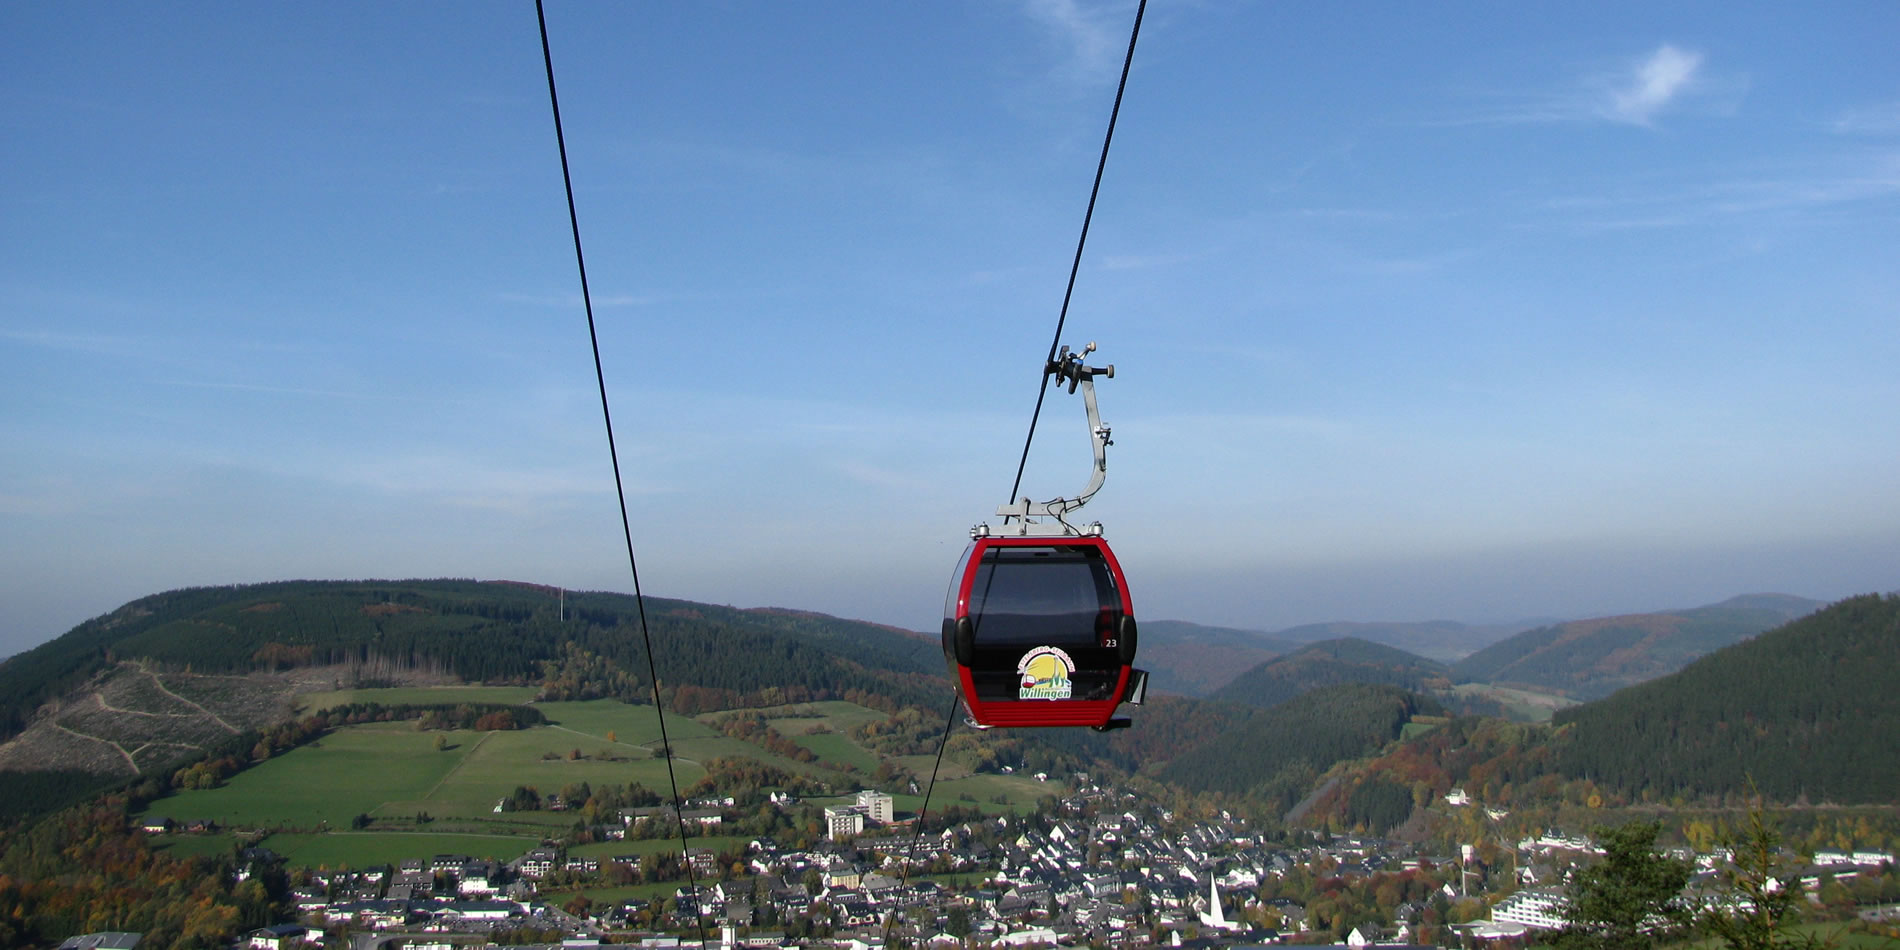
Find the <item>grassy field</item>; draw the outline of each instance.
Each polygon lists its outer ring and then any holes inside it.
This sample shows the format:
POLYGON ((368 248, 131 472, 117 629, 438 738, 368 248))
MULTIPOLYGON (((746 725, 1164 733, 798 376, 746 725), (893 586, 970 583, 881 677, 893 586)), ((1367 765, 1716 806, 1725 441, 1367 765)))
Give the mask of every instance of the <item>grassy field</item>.
MULTIPOLYGON (((799 763, 773 756, 756 747, 745 753, 730 745, 715 754, 742 754, 794 772, 834 783, 852 781, 838 774, 840 765, 849 765, 867 776, 877 768, 878 757, 848 738, 849 730, 861 724, 885 719, 884 713, 846 701, 824 701, 745 710, 763 716, 771 727, 819 756, 817 763, 799 763)), ((739 713, 722 712, 703 715, 699 719, 715 726, 721 719, 739 713)))
POLYGON ((182 792, 153 803, 145 814, 181 820, 212 819, 227 827, 290 827, 313 829, 326 822, 331 828, 348 828, 353 815, 373 812, 392 799, 422 800, 467 758, 470 740, 444 752, 433 749, 434 734, 418 732, 408 723, 382 723, 344 729, 235 775, 223 788, 182 792))
MULTIPOLYGON (((655 853, 679 854, 680 846, 678 838, 628 840, 597 842, 568 848, 568 853, 573 856, 605 859, 621 855, 643 855, 655 853)), ((751 839, 743 836, 717 835, 704 837, 689 836, 688 843, 693 850, 710 849, 716 853, 726 851, 742 851, 751 839)))
MULTIPOLYGON (((468 749, 457 766, 421 795, 390 796, 385 807, 371 813, 378 817, 395 817, 423 810, 436 817, 494 818, 494 805, 518 786, 530 786, 545 794, 555 793, 568 784, 622 784, 635 781, 655 790, 667 789, 666 763, 634 743, 612 743, 552 726, 486 734, 453 733, 459 738, 466 737, 468 749)), ((691 761, 674 762, 682 788, 703 778, 704 770, 691 761)), ((509 816, 567 826, 575 818, 557 813, 528 813, 509 816)))
MULTIPOLYGON (((540 703, 536 705, 555 727, 586 736, 604 740, 611 731, 619 742, 637 744, 657 744, 660 738, 659 721, 652 706, 628 704, 613 700, 593 700, 581 702, 540 703)), ((695 719, 668 714, 666 718, 666 730, 673 741, 719 735, 716 730, 695 719)))
POLYGON ((1500 703, 1511 720, 1523 722, 1547 722, 1557 710, 1577 704, 1576 700, 1551 694, 1487 684, 1467 683, 1455 687, 1456 694, 1463 696, 1476 696, 1500 703))
POLYGON ((153 849, 163 851, 175 857, 194 857, 211 856, 231 853, 238 842, 233 836, 222 834, 204 835, 170 835, 152 839, 153 849))
MULTIPOLYGON (((1033 808, 1036 801, 1043 796, 1063 794, 1064 786, 1054 782, 1037 782, 1031 777, 1011 775, 978 774, 950 780, 940 777, 933 795, 933 803, 969 805, 972 799, 987 812, 1033 808), (993 801, 998 796, 1005 798, 1006 804, 993 801)), ((913 796, 901 796, 897 799, 899 808, 906 807, 900 803, 913 796)))
MULTIPOLYGON (((525 730, 482 733, 418 731, 411 721, 350 726, 245 770, 217 789, 185 791, 153 803, 145 814, 185 821, 210 818, 229 830, 270 830, 266 844, 300 866, 366 866, 443 853, 509 858, 568 831, 578 816, 561 812, 495 812, 496 804, 518 786, 532 786, 546 796, 583 781, 595 786, 636 782, 665 795, 668 787, 666 760, 656 757, 660 728, 652 707, 604 701, 535 704, 549 723, 525 730), (356 815, 369 815, 372 826, 357 832, 351 825, 356 815)), ((849 739, 846 730, 883 714, 851 703, 825 701, 762 711, 785 733, 821 757, 814 763, 797 763, 716 731, 717 713, 696 719, 668 715, 666 725, 676 751, 675 768, 683 791, 705 776, 704 763, 719 757, 747 758, 816 778, 844 793, 856 787, 858 779, 839 770, 848 765, 863 775, 875 771, 879 758, 849 739)), ((1026 806, 1060 787, 1017 776, 975 775, 947 763, 933 803, 976 804, 988 813, 1026 806)), ((412 687, 308 694, 303 700, 312 710, 345 703, 522 702, 534 694, 528 687, 412 687)), ((573 853, 600 857, 678 848, 675 840, 608 842, 581 846, 573 853)), ((171 839, 163 845, 183 853, 213 853, 230 848, 237 838, 227 835, 171 839)), ((743 846, 743 839, 720 835, 692 843, 722 851, 743 846)), ((920 777, 928 777, 932 756, 902 758, 920 777)), ((914 813, 922 796, 898 796, 896 808, 914 813)))
POLYGON ((837 732, 844 732, 857 725, 886 718, 884 713, 845 701, 824 701, 758 709, 754 711, 767 718, 778 731, 789 736, 803 734, 820 725, 837 732))
MULTIPOLYGON (((295 832, 346 831, 359 813, 381 822, 406 822, 425 812, 435 820, 415 837, 450 841, 472 831, 515 838, 486 850, 519 852, 571 826, 575 816, 551 812, 495 813, 495 804, 521 784, 552 794, 570 783, 619 784, 636 781, 656 790, 667 789, 666 763, 645 746, 657 743, 659 729, 651 708, 604 701, 542 704, 553 725, 508 732, 420 732, 410 723, 378 723, 346 728, 236 775, 222 788, 181 792, 153 803, 145 814, 181 820, 212 819, 229 828, 277 828, 295 832), (446 738, 447 749, 435 749, 436 738, 446 738)), ((709 728, 688 718, 668 717, 668 728, 695 738, 676 744, 682 757, 674 762, 682 787, 699 781, 705 770, 689 758, 697 754, 763 753, 743 743, 714 735, 709 728)), ((363 835, 340 835, 320 847, 299 845, 294 856, 315 855, 310 863, 342 863, 358 848, 372 864, 391 849, 376 836, 404 834, 373 830, 363 835)), ((359 690, 351 700, 392 702, 395 695, 434 690, 359 690)))
POLYGON ((902 766, 923 781, 928 781, 935 767, 939 783, 966 777, 973 774, 968 767, 946 758, 938 768, 935 754, 929 755, 899 756, 894 758, 895 763, 902 766))
POLYGON ((835 732, 826 734, 794 736, 793 741, 817 755, 820 761, 844 763, 851 765, 860 770, 862 774, 869 775, 877 769, 878 757, 863 748, 846 736, 835 732))
POLYGON ((318 867, 368 867, 383 864, 397 865, 404 859, 432 857, 439 854, 454 854, 511 861, 540 843, 537 839, 506 835, 359 832, 341 832, 326 834, 272 834, 261 845, 280 854, 293 866, 318 867))

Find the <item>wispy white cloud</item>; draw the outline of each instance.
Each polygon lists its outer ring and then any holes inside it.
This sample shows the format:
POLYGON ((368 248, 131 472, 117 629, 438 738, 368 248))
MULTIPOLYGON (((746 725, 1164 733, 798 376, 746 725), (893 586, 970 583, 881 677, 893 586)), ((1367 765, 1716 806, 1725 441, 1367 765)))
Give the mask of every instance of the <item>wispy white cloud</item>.
POLYGON ((1109 271, 1138 270, 1169 267, 1194 261, 1198 255, 1184 253, 1105 255, 1102 261, 1102 267, 1109 271))
POLYGON ((1900 100, 1881 104, 1859 107, 1844 111, 1829 125, 1833 132, 1848 135, 1884 135, 1900 133, 1900 100))
POLYGON ((1124 49, 1119 33, 1123 29, 1120 5, 1087 8, 1076 0, 1025 0, 1023 8, 1028 17, 1044 28, 1068 52, 1068 59, 1062 71, 1078 81, 1112 75, 1124 49))
POLYGON ((1487 92, 1482 97, 1490 103, 1477 112, 1427 121, 1426 125, 1447 126, 1613 122, 1648 127, 1665 111, 1682 109, 1692 97, 1707 111, 1724 112, 1732 109, 1747 85, 1743 76, 1716 77, 1704 65, 1704 54, 1665 43, 1644 56, 1619 67, 1577 77, 1552 90, 1524 92, 1487 92))
POLYGON ((37 329, 29 330, 0 329, 0 338, 22 344, 52 349, 96 354, 131 355, 141 352, 150 346, 151 340, 127 335, 63 332, 37 329))
MULTIPOLYGON (((386 496, 429 498, 446 505, 489 510, 528 511, 573 503, 580 499, 612 494, 613 482, 597 469, 582 467, 535 467, 447 452, 420 452, 415 454, 332 465, 322 471, 323 479, 386 496)), ((625 485, 629 495, 661 494, 670 490, 667 486, 635 479, 625 485)))
POLYGON ((896 492, 917 497, 924 497, 941 491, 941 486, 933 474, 924 474, 903 471, 858 460, 845 459, 833 463, 834 470, 854 483, 869 488, 890 492, 896 492))
POLYGON ((1680 49, 1665 43, 1643 60, 1610 91, 1606 114, 1608 118, 1647 126, 1653 117, 1690 88, 1695 81, 1703 59, 1700 53, 1680 49))

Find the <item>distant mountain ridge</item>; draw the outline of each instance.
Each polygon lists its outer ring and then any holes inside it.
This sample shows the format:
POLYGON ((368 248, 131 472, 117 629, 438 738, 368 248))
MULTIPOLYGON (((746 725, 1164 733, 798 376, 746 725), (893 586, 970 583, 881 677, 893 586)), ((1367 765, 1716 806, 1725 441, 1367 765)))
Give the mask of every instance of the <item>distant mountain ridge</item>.
POLYGON ((1443 664, 1389 646, 1357 638, 1347 637, 1311 644, 1246 671, 1207 697, 1268 709, 1314 689, 1350 683, 1387 685, 1417 692, 1450 689, 1450 670, 1443 664))
POLYGON ((1606 696, 1624 687, 1671 673, 1697 658, 1814 611, 1821 603, 1783 594, 1742 595, 1714 605, 1681 610, 1577 620, 1531 629, 1476 652, 1451 666, 1452 674, 1460 681, 1526 685, 1586 700, 1606 696))
POLYGON ((1338 621, 1301 625, 1277 631, 1275 637, 1302 642, 1314 642, 1348 637, 1376 642, 1433 660, 1449 663, 1520 632, 1541 625, 1537 622, 1475 625, 1446 620, 1416 622, 1352 622, 1338 621))
POLYGON ((1150 672, 1150 689, 1158 693, 1172 693, 1195 697, 1203 696, 1227 684, 1234 676, 1265 661, 1298 650, 1304 643, 1250 630, 1203 625, 1174 620, 1152 620, 1140 624, 1140 665, 1150 672))

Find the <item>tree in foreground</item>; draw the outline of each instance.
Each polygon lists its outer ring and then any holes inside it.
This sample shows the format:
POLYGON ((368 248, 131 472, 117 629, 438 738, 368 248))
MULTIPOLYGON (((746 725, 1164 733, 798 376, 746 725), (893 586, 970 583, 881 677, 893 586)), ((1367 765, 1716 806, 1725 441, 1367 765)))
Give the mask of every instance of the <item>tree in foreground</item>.
POLYGON ((1799 918, 1803 890, 1799 872, 1781 857, 1780 836, 1767 820, 1758 794, 1749 809, 1746 828, 1737 834, 1722 835, 1720 843, 1731 851, 1731 867, 1722 874, 1727 892, 1721 901, 1703 910, 1703 926, 1732 950, 1821 950, 1834 942, 1814 935, 1798 935, 1791 930, 1799 918))
POLYGON ((1690 864, 1656 852, 1655 843, 1661 824, 1637 822, 1614 828, 1598 828, 1596 833, 1606 853, 1602 860, 1578 872, 1571 881, 1566 912, 1569 924, 1561 943, 1577 950, 1648 950, 1660 937, 1685 927, 1691 916, 1681 894, 1691 874, 1690 864))

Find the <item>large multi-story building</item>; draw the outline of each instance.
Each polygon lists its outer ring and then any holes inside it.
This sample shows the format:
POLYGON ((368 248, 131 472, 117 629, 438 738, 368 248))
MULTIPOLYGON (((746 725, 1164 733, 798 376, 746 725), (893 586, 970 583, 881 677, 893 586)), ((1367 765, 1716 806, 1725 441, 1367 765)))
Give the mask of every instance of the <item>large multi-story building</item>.
POLYGON ((860 834, 865 828, 867 821, 886 824, 894 820, 894 801, 892 796, 873 790, 866 790, 858 792, 855 804, 827 807, 825 811, 828 829, 828 837, 832 840, 845 840, 860 834))
POLYGON ((873 790, 859 791, 857 798, 857 805, 865 809, 866 816, 872 821, 879 823, 891 823, 894 818, 894 798, 890 795, 873 790))
POLYGON ((847 840, 862 832, 864 827, 865 814, 862 806, 853 805, 849 806, 832 806, 824 809, 828 828, 828 836, 830 840, 847 840))
POLYGON ((1551 930, 1564 928, 1569 923, 1564 913, 1569 901, 1563 891, 1552 888, 1533 888, 1516 892, 1494 906, 1492 910, 1493 921, 1517 923, 1530 928, 1551 930))

